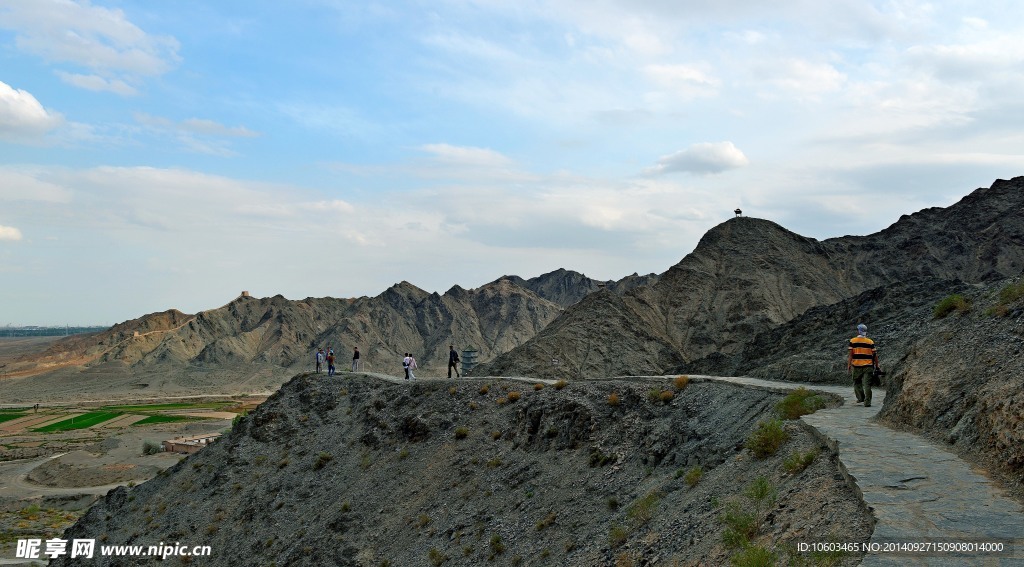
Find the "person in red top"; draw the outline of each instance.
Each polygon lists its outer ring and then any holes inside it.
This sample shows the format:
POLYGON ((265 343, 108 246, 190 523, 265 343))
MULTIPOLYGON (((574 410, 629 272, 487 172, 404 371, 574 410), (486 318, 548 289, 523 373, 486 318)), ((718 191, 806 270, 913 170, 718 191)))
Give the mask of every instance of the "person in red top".
POLYGON ((875 370, 880 370, 880 367, 874 342, 866 336, 867 328, 866 324, 858 324, 858 336, 849 341, 847 368, 853 379, 854 385, 854 392, 858 403, 863 403, 865 407, 870 407, 872 398, 871 381, 872 375, 875 370))

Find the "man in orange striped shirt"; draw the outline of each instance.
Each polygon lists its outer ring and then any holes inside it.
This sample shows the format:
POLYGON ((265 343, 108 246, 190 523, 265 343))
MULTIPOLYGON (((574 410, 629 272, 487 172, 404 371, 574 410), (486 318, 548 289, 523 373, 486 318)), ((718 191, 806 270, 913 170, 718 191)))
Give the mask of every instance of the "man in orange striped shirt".
POLYGON ((864 407, 870 407, 872 398, 871 381, 872 375, 875 369, 880 369, 874 342, 866 336, 867 327, 864 323, 857 326, 858 336, 849 341, 847 368, 852 375, 854 384, 854 392, 858 403, 864 403, 864 407))

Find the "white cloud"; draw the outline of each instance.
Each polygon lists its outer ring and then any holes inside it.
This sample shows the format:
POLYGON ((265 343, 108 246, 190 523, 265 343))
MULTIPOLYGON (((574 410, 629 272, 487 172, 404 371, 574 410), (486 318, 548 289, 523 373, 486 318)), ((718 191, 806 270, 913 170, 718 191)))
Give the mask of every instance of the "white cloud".
POLYGON ((434 156, 437 160, 448 164, 481 167, 507 167, 513 164, 512 160, 500 153, 490 149, 464 146, 458 146, 442 143, 421 145, 420 149, 434 156))
POLYGON ((18 241, 22 239, 22 234, 20 230, 14 227, 11 227, 0 225, 0 241, 6 240, 13 241, 18 241))
POLYGON ((196 133, 216 136, 237 137, 258 137, 260 134, 243 126, 238 126, 230 127, 211 120, 205 119, 192 118, 183 121, 180 125, 182 129, 196 133))
POLYGON ((173 137, 182 147, 191 152, 226 157, 231 157, 237 155, 226 141, 218 138, 245 138, 258 137, 260 133, 243 126, 227 126, 212 120, 206 119, 192 118, 177 122, 165 118, 138 112, 133 114, 135 120, 155 134, 173 137))
POLYGON ((789 58, 776 62, 769 70, 765 78, 774 85, 797 95, 812 97, 839 90, 847 79, 846 75, 842 73, 830 64, 813 62, 797 58, 789 58))
POLYGON ((138 90, 124 81, 119 79, 109 79, 96 75, 86 75, 70 73, 62 71, 57 71, 56 74, 65 83, 87 90, 99 92, 110 92, 125 96, 132 96, 138 94, 138 90))
POLYGON ((663 174, 677 172, 685 172, 697 174, 714 174, 737 168, 743 167, 749 164, 749 159, 731 142, 725 141, 714 143, 702 143, 694 144, 685 149, 663 157, 659 159, 657 165, 647 171, 652 174, 663 174))
POLYGON ((72 199, 72 195, 69 190, 58 184, 38 179, 35 172, 29 171, 23 171, 10 167, 0 166, 0 201, 36 201, 48 203, 69 203, 72 199))
POLYGON ((177 122, 165 118, 138 112, 133 114, 136 121, 145 126, 156 129, 172 130, 212 136, 229 137, 258 137, 260 133, 243 126, 227 126, 218 122, 208 119, 192 118, 177 122))
POLYGON ((927 69, 943 80, 967 81, 990 80, 997 74, 1006 73, 1020 79, 1020 62, 1024 56, 1024 37, 1019 33, 999 33, 983 30, 972 31, 962 42, 948 43, 920 44, 909 47, 906 52, 907 61, 916 69, 927 69))
POLYGON ((0 80, 0 138, 19 140, 38 138, 60 125, 64 119, 60 114, 46 110, 32 94, 26 91, 13 88, 0 80))
POLYGON ((705 96, 713 95, 717 91, 721 81, 703 69, 693 65, 673 64, 653 64, 645 67, 644 71, 655 83, 668 88, 673 92, 684 97, 705 96))
POLYGON ((93 78, 87 75, 67 74, 63 79, 70 84, 92 90, 107 90, 121 94, 131 94, 131 87, 122 79, 162 75, 172 69, 180 60, 177 51, 180 45, 173 37, 148 34, 130 21, 123 11, 93 5, 87 0, 0 0, 0 27, 15 31, 15 44, 19 50, 38 56, 51 63, 68 63, 90 70, 99 77, 93 78))

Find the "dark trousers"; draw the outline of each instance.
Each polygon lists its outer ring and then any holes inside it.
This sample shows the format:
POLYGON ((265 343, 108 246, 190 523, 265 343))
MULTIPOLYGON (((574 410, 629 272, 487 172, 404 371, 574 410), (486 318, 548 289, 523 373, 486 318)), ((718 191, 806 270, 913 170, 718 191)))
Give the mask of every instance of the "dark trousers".
POLYGON ((409 368, 408 366, 404 366, 405 378, 407 380, 409 380, 410 376, 409 375, 409 368))
POLYGON ((335 373, 335 367, 333 364, 329 364, 328 367, 328 376, 333 376, 335 373))
POLYGON ((449 362, 448 367, 448 378, 451 378, 453 368, 455 371, 456 377, 460 377, 460 375, 458 371, 457 364, 456 362, 449 362))
POLYGON ((863 401, 866 406, 871 404, 872 397, 871 382, 871 378, 874 370, 872 366, 864 366, 858 367, 854 366, 852 372, 854 384, 854 392, 858 401, 863 401))

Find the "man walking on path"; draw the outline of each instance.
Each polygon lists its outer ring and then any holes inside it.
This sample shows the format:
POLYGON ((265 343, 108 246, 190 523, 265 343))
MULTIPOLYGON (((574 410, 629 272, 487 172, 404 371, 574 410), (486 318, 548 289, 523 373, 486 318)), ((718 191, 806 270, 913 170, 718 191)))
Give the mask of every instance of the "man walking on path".
POLYGON ((409 368, 405 371, 409 373, 409 380, 416 380, 416 374, 412 371, 420 367, 416 362, 416 358, 411 351, 409 354, 409 368))
POLYGON ((854 392, 858 403, 863 403, 865 407, 870 407, 872 398, 871 381, 874 370, 880 368, 874 342, 866 336, 867 326, 863 324, 857 326, 858 336, 849 341, 847 368, 852 375, 854 384, 854 392))
POLYGON ((322 364, 324 360, 324 354, 322 348, 318 348, 318 350, 315 356, 315 372, 319 374, 322 368, 322 364))
POLYGON ((458 354, 455 350, 453 345, 450 345, 449 357, 448 366, 448 377, 450 380, 452 373, 453 368, 457 378, 460 377, 458 370, 457 365, 460 360, 458 354))
POLYGON ((360 353, 358 347, 354 347, 354 353, 352 359, 352 364, 351 371, 356 373, 359 369, 360 363, 360 353))
POLYGON ((332 349, 329 349, 327 356, 328 372, 329 377, 335 375, 335 356, 332 349))

